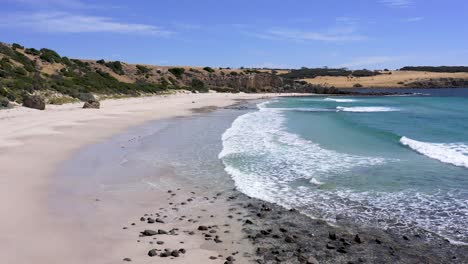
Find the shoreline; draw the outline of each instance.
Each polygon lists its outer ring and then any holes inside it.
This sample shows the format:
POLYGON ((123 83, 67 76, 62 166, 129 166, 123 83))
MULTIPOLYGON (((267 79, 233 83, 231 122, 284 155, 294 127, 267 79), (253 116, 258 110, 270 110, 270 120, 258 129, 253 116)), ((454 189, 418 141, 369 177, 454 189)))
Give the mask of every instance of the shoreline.
POLYGON ((96 251, 79 237, 79 230, 73 229, 73 218, 65 221, 56 219, 48 210, 49 190, 55 168, 83 146, 95 143, 150 120, 159 120, 172 117, 192 115, 192 108, 214 105, 220 107, 230 106, 236 99, 255 99, 263 97, 275 97, 279 94, 191 94, 187 95, 161 96, 102 101, 102 109, 98 110, 81 109, 81 104, 74 104, 50 107, 44 111, 22 108, 7 109, 0 111, 0 119, 2 123, 2 131, 0 131, 0 161, 3 173, 0 195, 0 201, 3 214, 0 229, 3 249, 0 257, 7 263, 29 263, 33 260, 37 263, 84 263, 92 263, 95 257, 103 254, 96 251))
MULTIPOLYGON (((187 263, 188 258, 192 263, 224 263, 229 256, 237 260, 233 263, 281 263, 374 263, 379 260, 388 263, 463 263, 468 260, 465 246, 451 245, 441 238, 428 245, 423 234, 419 236, 403 236, 376 229, 360 229, 344 226, 332 226, 324 221, 310 218, 297 211, 249 197, 234 189, 234 183, 230 177, 231 185, 225 185, 221 191, 172 180, 174 174, 169 167, 163 169, 158 177, 159 189, 150 187, 133 195, 124 195, 125 201, 118 194, 107 196, 88 196, 86 201, 93 210, 94 217, 84 213, 64 222, 56 211, 47 207, 29 208, 25 219, 20 219, 15 211, 11 212, 13 225, 24 227, 14 233, 22 243, 15 244, 8 253, 16 254, 22 249, 39 250, 35 263, 114 263, 128 257, 134 262, 177 263, 187 263), (180 257, 159 258, 164 249, 186 249, 187 253, 178 253, 180 257), (169 233, 153 236, 138 237, 139 233, 146 228, 156 230, 160 229, 169 233), (165 223, 147 224, 148 218, 161 218, 165 223), (149 258, 147 254, 152 249, 157 249, 158 257, 149 258), (21 232, 37 235, 37 240, 28 235, 23 237, 21 232), (206 226, 208 230, 197 230, 200 225, 206 226), (34 240, 35 244, 27 245, 24 241, 34 240), (214 242, 215 236, 219 236, 220 243, 214 242), (135 243, 146 243, 136 248, 135 243), (33 217, 33 224, 27 223, 33 217), (140 221, 140 217, 144 217, 146 221, 140 221), (44 230, 36 230, 39 225, 44 230), (123 212, 117 207, 126 208, 123 212), (57 252, 56 247, 64 251, 57 252), (43 237, 49 238, 44 242, 43 237), (50 253, 54 255, 43 256, 50 253)), ((150 122, 160 123, 170 119, 179 124, 178 117, 203 116, 220 108, 239 110, 250 110, 243 99, 232 99, 215 108, 210 102, 199 108, 188 108, 187 113, 138 122, 70 150, 52 165, 49 157, 36 162, 46 161, 49 169, 48 174, 34 169, 34 164, 28 164, 35 173, 52 179, 61 175, 52 176, 57 167, 86 146, 92 146, 105 141, 115 142, 110 137, 126 134, 132 128, 141 134, 141 127, 150 122)), ((25 145, 0 149, 0 160, 4 159, 11 149, 21 149, 14 154, 23 155, 38 142, 23 138, 25 145)), ((48 192, 43 199, 34 203, 42 204, 56 197, 50 195, 51 182, 43 182, 43 192, 48 192)), ((12 255, 0 256, 12 263, 27 263, 32 255, 28 252, 24 260, 12 255)), ((127 154, 131 146, 120 144, 113 144, 113 151, 123 147, 123 152, 127 154)), ((57 143, 62 143, 58 137, 67 135, 66 130, 74 127, 61 127, 62 134, 54 134, 57 143)), ((42 142, 42 147, 50 147, 50 142, 42 142)), ((72 212, 81 211, 76 207, 71 207, 72 212)), ((35 136, 36 141, 42 141, 42 136, 35 136)), ((191 98, 185 102, 192 107, 191 98)), ((262 98, 244 98, 248 101, 252 99, 266 99, 262 98)), ((71 206, 65 198, 65 206, 71 206)), ((5 228, 4 233, 12 232, 5 228)))

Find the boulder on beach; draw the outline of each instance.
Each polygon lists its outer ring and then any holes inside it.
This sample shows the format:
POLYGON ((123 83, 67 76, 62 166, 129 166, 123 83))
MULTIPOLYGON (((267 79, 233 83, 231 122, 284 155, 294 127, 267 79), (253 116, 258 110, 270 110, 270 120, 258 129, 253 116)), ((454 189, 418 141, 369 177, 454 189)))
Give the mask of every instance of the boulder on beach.
POLYGON ((88 101, 84 103, 83 108, 100 109, 100 102, 98 101, 88 101))
POLYGON ((46 105, 45 102, 44 98, 41 97, 36 95, 25 95, 23 98, 23 106, 26 107, 41 110, 45 110, 46 105))

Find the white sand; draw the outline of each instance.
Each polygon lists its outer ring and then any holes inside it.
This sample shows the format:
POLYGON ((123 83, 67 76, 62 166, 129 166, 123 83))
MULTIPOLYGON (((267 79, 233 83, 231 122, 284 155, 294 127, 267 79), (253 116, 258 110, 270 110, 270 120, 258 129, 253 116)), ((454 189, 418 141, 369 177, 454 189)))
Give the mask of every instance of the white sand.
MULTIPOLYGON (((47 110, 41 111, 19 107, 14 109, 0 111, 0 263, 24 264, 37 263, 51 264, 58 263, 113 263, 120 262, 125 255, 121 250, 130 245, 115 240, 111 235, 97 244, 89 240, 89 236, 83 234, 83 228, 77 220, 59 217, 50 211, 48 198, 54 169, 82 146, 107 138, 128 128, 142 123, 146 121, 191 114, 190 109, 206 106, 226 106, 234 103, 236 99, 252 99, 275 95, 221 94, 192 94, 186 95, 160 96, 102 101, 100 110, 81 108, 81 104, 72 104, 60 106, 47 106, 47 110)), ((157 259, 144 259, 143 263, 165 263, 157 259)), ((205 256, 209 251, 195 257, 200 257, 200 263, 207 263, 205 256)), ((106 214, 105 208, 101 208, 99 214, 106 214)), ((96 232, 96 239, 99 240, 100 232, 96 232)), ((219 260, 212 263, 223 263, 219 260)))

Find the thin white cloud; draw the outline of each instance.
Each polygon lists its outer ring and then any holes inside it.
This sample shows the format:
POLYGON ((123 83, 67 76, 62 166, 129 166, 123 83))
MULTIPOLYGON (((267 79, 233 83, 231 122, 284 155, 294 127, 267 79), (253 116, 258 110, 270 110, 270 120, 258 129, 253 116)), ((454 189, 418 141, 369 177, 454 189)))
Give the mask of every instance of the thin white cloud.
POLYGON ((379 2, 385 5, 390 7, 403 8, 409 7, 412 3, 412 0, 379 0, 379 2))
POLYGON ((65 12, 38 12, 40 13, 24 14, 10 14, 0 17, 0 27, 19 28, 41 32, 58 33, 105 33, 138 34, 161 36, 168 36, 174 33, 153 25, 134 23, 122 22, 108 17, 84 15, 78 15, 65 12))
POLYGON ((354 18, 344 17, 337 17, 335 21, 334 25, 326 29, 327 30, 317 31, 300 29, 286 28, 271 28, 261 32, 244 31, 246 34, 264 39, 279 40, 287 40, 300 42, 307 41, 341 42, 355 41, 359 41, 367 39, 367 36, 362 35, 357 32, 358 26, 358 20, 354 18))
POLYGON ((369 57, 364 57, 356 58, 353 60, 336 66, 336 67, 343 68, 353 68, 369 66, 383 66, 382 64, 386 63, 391 62, 397 61, 402 59, 402 57, 382 56, 371 56, 369 57))
POLYGON ((92 6, 82 1, 76 0, 0 0, 0 3, 3 2, 15 3, 20 4, 26 5, 37 8, 40 7, 45 7, 43 8, 50 7, 71 8, 86 8, 92 6))
POLYGON ((410 17, 402 20, 405 22, 418 22, 424 20, 424 17, 410 17))

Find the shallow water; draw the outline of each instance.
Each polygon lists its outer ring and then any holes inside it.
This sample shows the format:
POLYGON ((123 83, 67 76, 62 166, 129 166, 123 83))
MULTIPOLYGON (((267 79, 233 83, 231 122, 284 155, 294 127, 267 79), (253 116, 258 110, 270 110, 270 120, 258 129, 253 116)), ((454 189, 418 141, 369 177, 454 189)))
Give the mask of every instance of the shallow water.
POLYGON ((449 95, 440 96, 441 92, 433 89, 435 96, 334 97, 282 98, 258 105, 259 110, 238 117, 223 135, 223 149, 219 155, 239 190, 253 197, 299 209, 308 214, 334 222, 352 222, 362 226, 370 225, 405 232, 421 229, 436 233, 457 242, 468 242, 468 160, 468 98, 466 89, 458 89, 459 97, 454 90, 449 95))

